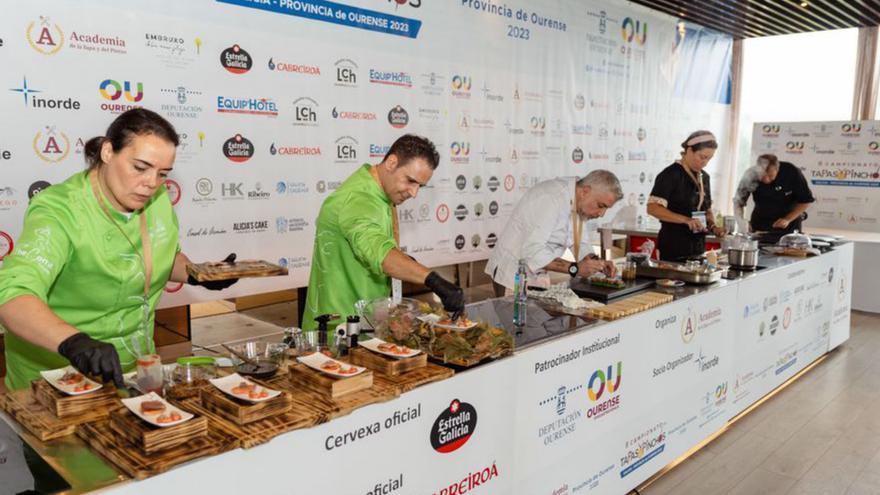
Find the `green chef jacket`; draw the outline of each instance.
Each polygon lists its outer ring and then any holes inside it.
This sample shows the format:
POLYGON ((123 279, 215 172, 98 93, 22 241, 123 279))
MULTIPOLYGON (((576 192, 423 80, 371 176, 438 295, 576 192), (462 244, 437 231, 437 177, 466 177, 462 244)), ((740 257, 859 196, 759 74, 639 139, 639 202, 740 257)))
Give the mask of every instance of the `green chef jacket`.
MULTIPOLYGON (((132 342, 132 335, 144 342, 142 327, 144 308, 143 302, 144 272, 140 258, 126 239, 100 208, 85 172, 79 172, 61 183, 48 188, 33 198, 25 214, 23 230, 12 253, 4 260, 0 273, 0 305, 18 296, 33 295, 45 302, 57 316, 93 338, 114 344, 118 352, 123 369, 127 371, 134 367, 136 357, 132 342)), ((176 254, 179 250, 178 222, 165 188, 161 187, 144 209, 129 216, 117 211, 107 202, 109 210, 138 251, 142 252, 139 215, 146 214, 153 255, 153 267, 146 328, 152 330, 155 307, 170 276, 176 254)), ((7 330, 5 347, 7 374, 5 381, 9 389, 23 389, 44 370, 67 366, 67 360, 58 354, 33 345, 7 330)), ((150 331, 148 347, 154 348, 150 331)))
POLYGON ((355 313, 354 304, 361 299, 367 300, 389 296, 391 287, 390 278, 382 271, 382 263, 391 249, 397 247, 393 232, 391 201, 369 172, 370 164, 365 164, 352 175, 324 201, 317 220, 316 231, 308 293, 302 326, 306 331, 316 329, 315 317, 323 314, 338 313, 344 318, 355 313))

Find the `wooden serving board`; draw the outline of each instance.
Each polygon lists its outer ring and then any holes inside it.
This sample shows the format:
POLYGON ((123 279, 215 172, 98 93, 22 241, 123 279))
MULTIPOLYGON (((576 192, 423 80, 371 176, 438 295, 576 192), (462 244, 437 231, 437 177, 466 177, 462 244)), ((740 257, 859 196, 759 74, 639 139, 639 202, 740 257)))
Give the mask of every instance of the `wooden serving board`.
POLYGON ((288 269, 264 260, 239 260, 232 263, 222 262, 207 262, 187 265, 187 273, 200 282, 247 278, 288 275, 288 269))
POLYGON ((136 446, 143 454, 148 456, 206 436, 208 420, 203 416, 197 416, 183 423, 174 426, 164 427, 159 427, 151 425, 136 416, 126 408, 120 408, 110 413, 110 427, 119 437, 124 438, 130 443, 136 446))
POLYGON ((398 359, 379 354, 364 348, 357 347, 349 351, 348 360, 353 364, 365 367, 388 376, 396 376, 410 372, 417 369, 424 368, 427 364, 427 355, 423 352, 411 357, 398 359))
POLYGON ((46 441, 74 434, 77 425, 88 422, 102 420, 109 417, 109 408, 97 408, 78 415, 59 418, 42 404, 35 399, 33 390, 29 389, 8 392, 0 396, 0 407, 28 431, 42 441, 46 441))
POLYGON ((599 308, 592 308, 590 311, 591 316, 606 320, 614 320, 653 308, 660 305, 665 304, 674 300, 674 296, 670 294, 666 294, 655 292, 645 292, 607 305, 599 308))
POLYGON ((290 379, 293 383, 335 399, 339 398, 345 395, 368 389, 373 385, 373 371, 367 370, 357 375, 344 378, 336 378, 320 372, 300 363, 295 363, 289 366, 290 379))
POLYGON ((380 382, 374 381, 371 387, 336 398, 331 397, 325 393, 316 391, 305 387, 298 382, 294 382, 291 376, 279 375, 267 381, 270 387, 291 392, 293 404, 292 412, 299 411, 307 411, 320 417, 320 423, 349 414, 356 409, 369 405, 394 399, 399 396, 398 387, 394 386, 387 382, 380 382))
POLYGON ((231 397, 215 387, 212 386, 201 390, 200 394, 201 406, 239 425, 243 425, 288 412, 292 404, 289 393, 283 392, 277 397, 262 402, 252 403, 236 399, 231 397))
POLYGON ((239 444, 236 438, 224 430, 223 426, 209 421, 206 435, 194 438, 184 443, 151 455, 146 455, 138 448, 111 428, 109 419, 80 425, 76 430, 77 435, 93 450, 103 456, 129 477, 140 480, 165 472, 174 467, 198 458, 216 455, 237 448, 239 444))
MULTIPOLYGON (((209 418, 210 423, 220 425, 224 431, 236 438, 239 446, 243 448, 250 448, 267 442, 277 436, 287 432, 303 428, 313 427, 327 420, 327 414, 303 403, 294 401, 289 391, 285 391, 289 406, 287 411, 245 424, 239 424, 216 410, 203 403, 201 399, 193 398, 178 402, 180 406, 190 411, 199 413, 209 418)), ((273 384, 272 388, 281 389, 278 385, 273 384)), ((283 381, 287 382, 287 377, 282 377, 283 381)))
POLYGON ((400 394, 410 391, 419 386, 452 377, 455 373, 453 369, 435 364, 426 362, 426 366, 398 375, 389 375, 377 373, 374 379, 374 383, 378 385, 384 385, 395 389, 399 395, 400 394))
POLYGON ((87 414, 99 409, 106 411, 120 406, 114 386, 105 384, 102 388, 94 392, 73 396, 64 394, 53 387, 43 379, 38 379, 30 383, 36 400, 59 418, 63 418, 87 414))

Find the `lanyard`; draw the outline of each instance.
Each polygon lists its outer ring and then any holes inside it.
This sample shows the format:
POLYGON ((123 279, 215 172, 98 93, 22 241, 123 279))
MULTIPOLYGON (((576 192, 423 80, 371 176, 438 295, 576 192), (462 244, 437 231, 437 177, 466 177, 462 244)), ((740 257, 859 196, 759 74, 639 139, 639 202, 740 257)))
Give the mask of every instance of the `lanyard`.
MULTIPOLYGON (((397 211, 396 206, 392 204, 390 208, 391 210, 392 224, 393 236, 399 248, 400 243, 399 228, 399 223, 397 211)), ((369 172, 372 177, 380 188, 381 189, 381 184, 376 167, 370 166, 369 172)))
POLYGON ((139 216, 140 224, 140 230, 143 252, 139 252, 136 246, 113 217, 103 199, 103 191, 97 179, 97 170, 93 170, 89 175, 90 180, 93 192, 100 207, 107 217, 129 243, 134 251, 140 259, 144 270, 144 299, 145 303, 149 300, 152 271, 152 248, 148 231, 145 212, 142 209, 139 216))
MULTIPOLYGON (((703 181, 700 179, 699 181, 691 169, 679 161, 678 163, 683 167, 687 174, 698 188, 699 190, 699 201, 696 210, 700 212, 704 201, 705 194, 703 181)), ((701 171, 699 175, 702 175, 701 171)))
POLYGON ((576 262, 580 260, 579 252, 582 238, 583 221, 577 211, 576 205, 577 189, 577 183, 575 183, 575 196, 571 201, 571 214, 573 238, 573 251, 576 262))

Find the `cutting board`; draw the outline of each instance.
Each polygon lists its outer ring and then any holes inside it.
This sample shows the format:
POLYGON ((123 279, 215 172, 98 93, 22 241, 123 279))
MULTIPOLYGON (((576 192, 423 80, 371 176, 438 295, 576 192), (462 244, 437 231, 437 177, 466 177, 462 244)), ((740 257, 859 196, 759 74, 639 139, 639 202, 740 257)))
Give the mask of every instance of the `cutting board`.
POLYGON ((344 416, 361 407, 394 399, 400 395, 398 388, 386 382, 374 382, 371 387, 335 398, 331 397, 325 393, 304 387, 300 383, 292 381, 290 375, 280 374, 275 377, 265 381, 269 387, 290 392, 293 403, 292 411, 304 410, 318 415, 321 422, 344 416))
POLYGON ((32 389, 23 389, 0 395, 0 407, 29 432, 42 441, 46 441, 74 434, 77 425, 92 421, 105 420, 109 415, 109 408, 96 408, 77 415, 68 416, 64 418, 59 418, 36 399, 32 389))
POLYGON ((275 276, 288 275, 288 269, 264 260, 241 260, 233 263, 219 262, 209 262, 187 265, 187 273, 200 282, 245 278, 275 276))
POLYGON ((606 320, 615 320, 665 304, 674 300, 674 295, 655 292, 646 292, 613 302, 601 308, 594 308, 590 310, 591 316, 606 320))
POLYGON ((231 397, 215 387, 211 386, 200 390, 200 397, 202 406, 211 411, 239 425, 243 425, 288 412, 291 408, 291 401, 289 393, 283 392, 277 397, 264 401, 253 403, 231 397))
POLYGON ((399 395, 400 394, 410 391, 419 386, 449 378, 453 376, 455 372, 453 369, 433 363, 428 363, 424 366, 399 375, 388 375, 381 373, 377 373, 374 377, 374 384, 395 389, 399 395))
POLYGON ((111 428, 109 419, 77 426, 76 434, 93 450, 103 456, 129 477, 140 480, 163 473, 174 467, 198 458, 216 455, 237 448, 239 443, 236 437, 225 431, 223 424, 209 421, 206 435, 194 438, 187 442, 151 455, 144 454, 140 449, 118 434, 111 428))
POLYGON ((646 278, 637 278, 632 281, 625 281, 626 287, 618 289, 590 284, 586 279, 578 278, 571 282, 570 288, 580 297, 586 297, 606 304, 610 301, 623 297, 648 288, 654 285, 655 280, 646 278))
POLYGON ((290 381, 302 387, 306 388, 334 399, 368 389, 373 385, 373 371, 367 370, 353 376, 342 378, 336 378, 299 363, 294 363, 289 366, 290 381))
POLYGON ((110 412, 110 427, 120 438, 124 438, 139 449, 144 455, 149 456, 182 444, 191 442, 207 435, 208 422, 204 416, 197 416, 176 426, 160 427, 151 425, 136 416, 126 408, 121 408, 110 412))

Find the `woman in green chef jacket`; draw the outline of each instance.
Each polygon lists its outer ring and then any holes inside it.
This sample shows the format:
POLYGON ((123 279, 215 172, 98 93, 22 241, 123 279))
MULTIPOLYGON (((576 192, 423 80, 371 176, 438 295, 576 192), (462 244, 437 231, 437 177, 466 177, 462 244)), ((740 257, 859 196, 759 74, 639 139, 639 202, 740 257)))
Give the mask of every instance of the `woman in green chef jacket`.
MULTIPOLYGON (((62 183, 49 187, 33 198, 26 212, 23 229, 14 249, 0 268, 0 323, 5 327, 6 385, 11 390, 24 388, 44 370, 72 365, 80 371, 122 385, 122 371, 133 368, 137 354, 153 352, 152 332, 155 307, 168 281, 198 283, 186 274, 187 257, 179 251, 178 222, 163 181, 172 170, 179 138, 172 125, 157 113, 139 107, 117 116, 104 135, 87 141, 84 152, 89 169, 75 174, 62 183)), ((235 281, 200 283, 213 291, 225 288, 235 281)))

